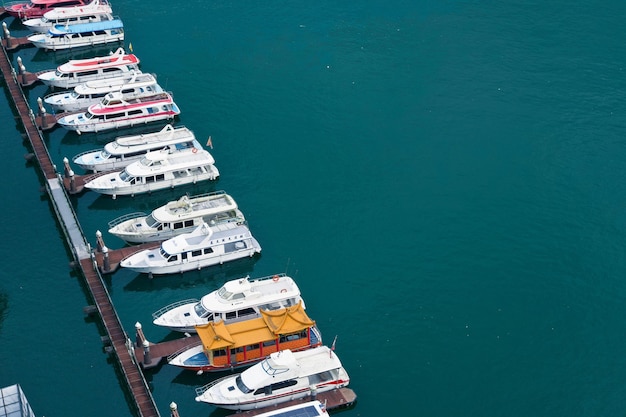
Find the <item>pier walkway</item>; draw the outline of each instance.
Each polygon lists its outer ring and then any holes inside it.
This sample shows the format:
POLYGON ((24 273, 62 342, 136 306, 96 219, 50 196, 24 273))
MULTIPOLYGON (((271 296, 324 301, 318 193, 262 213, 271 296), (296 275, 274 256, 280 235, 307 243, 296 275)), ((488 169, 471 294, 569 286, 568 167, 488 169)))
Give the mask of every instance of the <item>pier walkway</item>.
MULTIPOLYGON (((118 361, 128 388, 134 400, 137 415, 141 417, 161 417, 143 374, 139 363, 134 355, 134 344, 127 335, 115 310, 108 291, 104 283, 98 263, 98 256, 86 239, 70 201, 63 177, 57 171, 51 159, 37 123, 37 117, 29 106, 10 60, 3 42, 0 57, 0 67, 5 83, 25 130, 29 142, 44 179, 45 188, 74 258, 75 264, 81 269, 107 334, 107 338, 118 361)), ((112 250, 109 254, 112 258, 123 256, 112 250)))

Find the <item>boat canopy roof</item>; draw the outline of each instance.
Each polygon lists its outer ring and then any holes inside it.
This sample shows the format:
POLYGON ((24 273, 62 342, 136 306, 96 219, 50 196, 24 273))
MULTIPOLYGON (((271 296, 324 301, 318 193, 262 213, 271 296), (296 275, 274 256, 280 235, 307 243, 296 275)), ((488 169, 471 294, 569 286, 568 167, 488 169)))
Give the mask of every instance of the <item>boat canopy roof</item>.
POLYGON ((46 19, 53 20, 67 17, 84 16, 95 13, 99 13, 103 12, 108 13, 112 13, 112 9, 106 0, 95 0, 86 5, 78 5, 67 7, 57 7, 45 13, 44 16, 46 19))
POLYGON ((50 34, 54 35, 75 34, 106 30, 119 29, 123 28, 123 22, 119 19, 114 19, 110 20, 106 20, 95 22, 75 24, 70 25, 62 24, 54 25, 49 31, 50 34))
POLYGON ((316 322, 309 318, 304 309, 302 301, 295 305, 287 308, 271 311, 261 310, 262 317, 229 324, 225 324, 223 320, 210 322, 204 325, 195 326, 205 349, 212 350, 226 348, 234 348, 272 340, 280 335, 295 333, 314 326, 316 322))

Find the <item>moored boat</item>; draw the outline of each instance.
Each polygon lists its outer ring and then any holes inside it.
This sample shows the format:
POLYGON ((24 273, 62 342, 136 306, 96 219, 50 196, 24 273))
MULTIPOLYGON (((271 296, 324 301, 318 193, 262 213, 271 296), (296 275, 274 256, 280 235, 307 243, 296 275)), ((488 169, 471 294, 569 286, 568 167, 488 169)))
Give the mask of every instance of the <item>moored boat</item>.
POLYGON ((109 173, 86 179, 85 187, 93 191, 115 197, 119 195, 135 195, 188 184, 209 180, 216 180, 219 176, 219 170, 214 166, 215 161, 210 153, 203 149, 193 148, 191 149, 174 150, 170 149, 146 153, 143 158, 128 165, 123 170, 109 173))
POLYGON ((216 320, 220 320, 227 324, 261 317, 261 310, 271 311, 290 307, 297 304, 301 305, 303 309, 306 308, 299 289, 294 280, 286 274, 282 273, 253 279, 246 277, 226 282, 220 288, 205 295, 200 300, 194 299, 181 300, 164 307, 153 313, 153 324, 175 331, 192 333, 196 333, 196 326, 202 326, 216 320))
POLYGON ((96 45, 120 42, 124 40, 124 27, 121 20, 109 16, 111 19, 88 23, 80 23, 71 25, 65 24, 58 24, 49 29, 48 33, 40 33, 29 36, 28 39, 33 45, 39 48, 56 51, 57 50, 70 49, 84 47, 91 47, 96 45))
POLYGON ((32 0, 28 2, 23 2, 21 1, 6 3, 4 7, 6 12, 10 15, 21 20, 39 17, 41 17, 47 12, 52 10, 57 7, 66 7, 86 5, 88 1, 86 0, 32 0))
POLYGON ((48 86, 68 89, 73 88, 82 83, 93 80, 99 80, 117 77, 132 72, 141 72, 139 68, 140 60, 135 54, 126 54, 124 49, 121 47, 109 55, 92 58, 71 60, 59 66, 54 70, 45 71, 37 75, 38 79, 48 86))
POLYGON ((101 149, 92 150, 81 153, 73 157, 73 163, 88 171, 99 172, 119 170, 144 157, 148 152, 190 149, 201 149, 202 147, 191 130, 183 126, 175 127, 169 124, 156 132, 126 136, 121 136, 108 143, 101 149))
POLYGON ((86 132, 98 132, 160 121, 169 120, 180 114, 180 110, 169 93, 165 92, 149 96, 125 100, 120 91, 108 93, 99 104, 90 105, 86 112, 71 113, 58 119, 58 124, 66 129, 75 131, 80 134, 86 132))
POLYGON ((190 233, 186 233, 164 241, 159 248, 141 251, 127 257, 121 261, 120 266, 139 273, 156 274, 166 274, 179 273, 192 270, 197 270, 235 260, 253 256, 261 252, 261 248, 247 226, 228 223, 217 225, 212 227, 205 223, 190 233))
POLYGON ((109 222, 109 232, 127 242, 132 244, 169 239, 177 235, 190 232, 205 222, 211 226, 226 222, 245 223, 245 218, 234 199, 223 191, 218 191, 189 197, 186 195, 177 200, 168 202, 164 205, 153 210, 150 215, 138 212, 124 215, 109 222))
POLYGON ((137 72, 133 71, 114 78, 90 81, 77 85, 73 90, 54 93, 45 96, 43 100, 47 105, 51 106, 54 111, 59 112, 75 112, 87 109, 90 106, 99 103, 108 93, 118 91, 122 94, 122 98, 127 101, 133 99, 147 97, 165 92, 157 82, 156 78, 153 74, 137 72))
POLYGON ((238 374, 227 376, 196 389, 196 401, 205 402, 214 406, 232 410, 248 410, 280 404, 291 400, 309 397, 313 392, 320 393, 348 386, 349 382, 349 377, 335 353, 325 345, 297 352, 283 350, 271 354, 261 362, 254 365, 238 374))
POLYGON ((200 337, 201 343, 195 346, 187 347, 182 350, 171 355, 167 358, 170 365, 198 372, 209 372, 220 371, 253 365, 264 359, 268 355, 280 350, 289 349, 294 352, 309 349, 321 345, 322 341, 321 335, 314 322, 307 315, 302 304, 299 303, 293 306, 277 310, 261 310, 261 317, 227 324, 223 320, 213 321, 201 326, 196 326, 196 331, 200 337))
POLYGON ((47 12, 41 17, 23 20, 22 24, 32 31, 38 33, 45 33, 53 26, 57 24, 66 24, 70 25, 80 23, 86 23, 95 22, 103 20, 109 20, 113 12, 109 3, 105 0, 94 0, 88 4, 83 6, 59 7, 55 8, 47 12))

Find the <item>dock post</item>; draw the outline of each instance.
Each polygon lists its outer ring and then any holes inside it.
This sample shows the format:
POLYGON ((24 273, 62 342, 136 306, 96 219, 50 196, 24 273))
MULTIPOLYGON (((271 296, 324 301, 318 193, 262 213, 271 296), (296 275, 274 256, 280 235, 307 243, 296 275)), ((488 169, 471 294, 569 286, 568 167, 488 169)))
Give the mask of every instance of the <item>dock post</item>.
POLYGON ((64 174, 66 178, 69 178, 69 173, 71 170, 69 163, 69 161, 67 157, 65 157, 63 158, 64 170, 64 174))
POLYGON ((317 390, 315 386, 311 386, 310 388, 311 394, 311 400, 316 400, 317 398, 317 390))
POLYGON ((179 414, 177 410, 177 405, 175 402, 171 402, 173 403, 170 403, 171 417, 179 417, 179 414))
POLYGON ((149 342, 146 340, 143 341, 144 357, 143 364, 146 365, 152 364, 151 363, 152 361, 150 355, 150 351, 149 342))
POLYGON ((6 41, 6 47, 7 49, 11 49, 11 39, 10 32, 8 29, 6 22, 2 22, 2 25, 6 41))
POLYGON ((97 251, 102 252, 102 251, 105 246, 102 236, 102 233, 98 230, 96 231, 97 245, 97 251))
POLYGON ((37 101, 39 109, 39 113, 41 118, 41 129, 44 130, 47 128, 46 111, 46 110, 43 105, 43 102, 40 96, 39 98, 38 96, 37 101))
POLYGON ((22 62, 21 57, 18 57, 17 60, 18 68, 20 76, 20 83, 23 84, 24 84, 26 77, 26 69, 22 62))
POLYGON ((110 272, 110 261, 108 251, 108 249, 105 245, 102 249, 103 257, 103 266, 102 271, 105 273, 110 272))
POLYGON ((144 342, 145 338, 142 331, 142 327, 141 323, 137 322, 136 322, 135 326, 136 330, 136 338, 135 345, 138 347, 143 345, 143 340, 144 342))
POLYGON ((70 179, 70 192, 72 193, 76 193, 75 175, 74 174, 73 170, 70 169, 69 173, 70 179))

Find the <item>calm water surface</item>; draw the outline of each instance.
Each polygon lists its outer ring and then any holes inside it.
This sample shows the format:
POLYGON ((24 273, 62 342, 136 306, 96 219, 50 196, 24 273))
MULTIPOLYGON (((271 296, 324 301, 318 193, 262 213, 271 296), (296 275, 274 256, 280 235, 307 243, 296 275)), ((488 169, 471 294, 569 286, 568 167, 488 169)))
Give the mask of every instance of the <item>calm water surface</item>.
MULTIPOLYGON (((121 248, 124 243, 106 234, 107 222, 125 213, 150 210, 183 194, 225 190, 237 200, 263 250, 261 257, 203 271, 154 279, 120 270, 106 280, 124 326, 132 336, 135 322, 141 322, 153 343, 176 336, 151 325, 151 313, 170 302, 204 295, 232 278, 287 272, 294 276, 328 345, 337 334, 337 352, 348 372, 359 403, 341 416, 427 415, 432 416, 611 416, 624 414, 626 362, 624 321, 626 214, 624 125, 626 88, 623 31, 626 3, 453 1, 369 1, 352 4, 322 1, 313 5, 271 0, 262 3, 221 1, 147 4, 134 0, 112 4, 126 26, 127 43, 142 60, 142 71, 155 73, 163 87, 171 91, 183 113, 177 123, 191 128, 202 143, 211 135, 221 179, 215 183, 118 200, 87 193, 72 198, 86 236, 95 244, 95 231, 103 230, 108 247, 121 248)), ((0 278, 0 386, 21 383, 37 416, 104 416, 132 414, 115 363, 102 351, 99 322, 84 317, 82 307, 91 303, 79 276, 69 270, 69 255, 46 196, 41 194, 38 170, 21 157, 28 152, 5 91, 0 113, 5 181, 1 182, 5 220, 0 248, 6 261, 0 278)), ((182 417, 227 415, 194 400, 194 388, 213 379, 163 365, 146 373, 162 416, 174 400, 182 417)), ((106 143, 112 135, 76 135, 58 129, 45 134, 55 163, 106 143)), ((76 55, 24 49, 10 55, 23 58, 29 72, 51 68, 76 55)), ((31 103, 49 91, 37 85, 26 92, 31 103)), ((26 35, 18 22, 5 18, 15 36, 26 35)))

